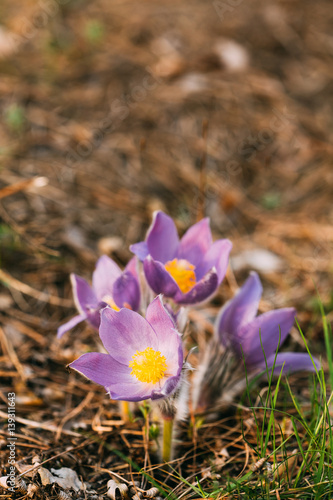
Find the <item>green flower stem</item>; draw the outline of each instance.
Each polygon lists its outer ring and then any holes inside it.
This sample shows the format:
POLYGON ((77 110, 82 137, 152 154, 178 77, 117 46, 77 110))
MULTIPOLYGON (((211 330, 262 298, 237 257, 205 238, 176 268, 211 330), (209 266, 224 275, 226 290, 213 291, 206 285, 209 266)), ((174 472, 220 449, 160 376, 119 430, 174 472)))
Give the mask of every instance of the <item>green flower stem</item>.
POLYGON ((173 418, 166 418, 168 419, 163 419, 163 442, 162 457, 163 461, 168 462, 169 462, 171 458, 172 444, 173 422, 174 422, 173 418))

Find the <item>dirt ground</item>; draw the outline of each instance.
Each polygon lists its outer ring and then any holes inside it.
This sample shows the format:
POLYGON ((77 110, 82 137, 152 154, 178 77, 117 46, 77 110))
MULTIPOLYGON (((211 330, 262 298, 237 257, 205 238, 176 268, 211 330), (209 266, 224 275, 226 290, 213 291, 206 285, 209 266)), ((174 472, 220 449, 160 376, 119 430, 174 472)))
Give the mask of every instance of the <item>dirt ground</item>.
MULTIPOLYGON (((128 245, 143 239, 154 209, 162 209, 173 217, 181 233, 202 215, 210 216, 214 238, 228 237, 233 243, 230 271, 213 303, 199 308, 195 314, 196 328, 211 332, 206 320, 230 297, 252 269, 258 270, 265 288, 260 310, 296 306, 299 321, 314 354, 320 356, 324 348, 316 295, 316 287, 329 313, 333 310, 332 273, 333 116, 332 112, 333 76, 333 12, 330 1, 282 0, 169 1, 45 0, 2 1, 0 7, 0 241, 1 245, 0 338, 2 349, 0 360, 1 475, 7 474, 7 393, 16 391, 17 458, 21 473, 48 458, 47 468, 71 467, 97 493, 78 494, 72 498, 104 498, 111 470, 126 481, 135 480, 141 466, 159 482, 177 488, 177 477, 148 456, 142 416, 130 424, 122 422, 117 405, 109 401, 101 388, 66 370, 65 366, 83 352, 94 348, 95 340, 89 328, 81 325, 60 341, 55 340, 57 326, 75 314, 68 274, 74 272, 89 280, 97 257, 105 252, 123 266, 131 256, 128 245)), ((242 437, 228 414, 215 425, 205 424, 199 437, 182 430, 182 457, 173 467, 185 477, 202 473, 219 446, 235 457, 224 471, 237 475, 251 460, 237 442, 242 437)), ((32 471, 25 476, 32 498, 59 498, 60 487, 41 486, 41 478, 32 471)), ((304 348, 295 328, 287 346, 298 351, 304 348)), ((154 484, 139 475, 141 488, 149 488, 154 484)), ((24 486, 18 497, 27 498, 24 486)))

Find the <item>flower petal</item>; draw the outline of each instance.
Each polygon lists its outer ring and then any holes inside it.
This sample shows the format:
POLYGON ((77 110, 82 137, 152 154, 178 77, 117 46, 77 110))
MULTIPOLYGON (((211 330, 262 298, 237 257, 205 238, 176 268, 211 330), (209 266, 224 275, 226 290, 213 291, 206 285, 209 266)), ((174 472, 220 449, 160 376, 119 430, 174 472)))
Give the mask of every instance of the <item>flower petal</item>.
POLYGON ((197 266, 203 258, 206 253, 212 245, 212 237, 209 222, 209 218, 205 218, 200 221, 189 228, 181 239, 177 253, 177 258, 181 259, 185 259, 193 265, 197 266))
POLYGON ((229 259, 229 255, 232 247, 232 243, 226 239, 221 239, 214 242, 209 249, 201 262, 197 267, 195 271, 198 281, 209 271, 214 267, 216 268, 218 276, 218 284, 220 284, 224 277, 226 273, 228 265, 229 259))
POLYGON ((127 380, 130 372, 130 368, 127 368, 118 362, 109 355, 107 354, 93 352, 84 354, 79 358, 70 364, 69 366, 79 372, 92 381, 105 387, 111 386, 126 379, 127 380))
POLYGON ((176 389, 180 381, 180 374, 177 375, 172 377, 169 377, 166 381, 164 385, 160 390, 156 389, 152 391, 151 399, 154 400, 170 396, 172 392, 176 389))
POLYGON ((143 384, 130 374, 131 368, 119 363, 107 354, 99 353, 88 353, 83 355, 68 366, 79 372, 86 377, 96 383, 104 386, 112 399, 130 401, 138 401, 150 398, 153 388, 152 384, 143 384))
MULTIPOLYGON (((172 320, 174 324, 174 328, 177 328, 178 326, 178 320, 177 322, 179 312, 182 311, 182 313, 184 309, 183 307, 178 311, 174 311, 170 303, 165 302, 164 303, 162 299, 163 305, 163 306, 166 310, 172 320)), ((163 296, 161 293, 161 297, 163 300, 163 296)))
POLYGON ((254 319, 257 313, 259 303, 262 293, 262 286, 258 274, 252 271, 249 277, 241 288, 237 292, 235 296, 224 305, 220 312, 215 325, 215 334, 223 345, 226 346, 230 345, 234 347, 237 353, 241 355, 239 332, 240 328, 254 319))
POLYGON ((293 324, 296 313, 295 308, 285 308, 267 312, 257 317, 250 323, 242 327, 239 332, 240 341, 247 363, 252 365, 264 362, 263 348, 267 359, 275 352, 279 343, 280 329, 281 331, 280 346, 283 344, 293 324), (260 338, 259 330, 261 333, 261 343, 260 338))
POLYGON ((71 281, 73 290, 73 295, 76 307, 81 314, 85 316, 87 309, 92 308, 98 307, 98 301, 96 296, 93 290, 90 286, 86 280, 72 273, 70 276, 71 281))
POLYGON ((78 324, 86 319, 86 316, 82 314, 74 317, 64 324, 59 327, 57 331, 57 338, 59 338, 60 339, 64 334, 65 333, 76 326, 78 324))
POLYGON ((130 375, 131 381, 127 382, 128 381, 123 380, 118 383, 113 385, 108 388, 110 393, 110 397, 115 400, 133 401, 134 402, 140 401, 151 398, 153 392, 156 385, 153 384, 143 383, 139 381, 134 377, 130 375))
POLYGON ((135 254, 140 261, 143 261, 149 254, 148 246, 146 241, 144 241, 130 245, 130 251, 135 254))
POLYGON ((156 333, 158 344, 158 349, 162 355, 166 357, 166 362, 168 367, 167 372, 168 375, 179 375, 181 371, 183 362, 183 354, 181 338, 177 331, 173 320, 163 305, 162 298, 159 294, 148 306, 146 314, 146 319, 150 324, 156 333))
POLYGON ((146 319, 154 329, 156 331, 158 331, 158 340, 163 343, 165 339, 168 339, 171 331, 175 329, 175 324, 172 318, 166 308, 163 304, 162 299, 162 295, 158 295, 148 306, 146 312, 146 319))
POLYGON ((102 255, 97 262, 95 271, 93 273, 92 282, 94 291, 98 300, 100 301, 106 296, 112 296, 112 291, 113 285, 116 279, 121 275, 121 271, 119 267, 112 259, 105 255, 102 255))
POLYGON ((217 270, 213 269, 205 275, 188 293, 184 294, 180 292, 172 299, 179 304, 196 304, 204 301, 211 297, 212 294, 217 290, 218 286, 218 276, 216 271, 217 270))
POLYGON ((100 337, 105 348, 116 361, 128 366, 135 352, 145 350, 148 346, 156 350, 158 343, 155 332, 148 322, 139 314, 128 309, 122 309, 118 312, 106 306, 101 313, 101 322, 99 330, 100 337))
POLYGON ((124 270, 130 272, 133 276, 137 278, 137 280, 139 279, 138 268, 138 260, 136 256, 133 256, 127 264, 124 270))
MULTIPOLYGON (((98 353, 88 353, 83 355, 68 366, 79 372, 86 377, 94 382, 103 386, 109 392, 112 399, 130 401, 138 401, 151 398, 153 394, 160 391, 158 384, 151 384, 141 382, 131 375, 131 368, 118 362, 108 354, 98 353)), ((171 377, 170 383, 167 379, 167 387, 170 392, 171 386, 176 384, 171 380, 177 377, 171 377)), ((161 393, 159 397, 163 397, 167 394, 161 393)), ((162 391, 168 392, 162 386, 162 391)))
POLYGON ((137 311, 140 305, 140 289, 139 284, 136 278, 128 271, 124 271, 121 275, 115 282, 113 286, 113 291, 112 296, 115 303, 119 308, 130 306, 132 310, 137 311))
POLYGON ((170 274, 166 270, 164 266, 161 262, 156 261, 149 255, 144 261, 143 267, 144 267, 145 276, 149 285, 154 292, 158 294, 163 293, 167 297, 173 297, 177 293, 181 293, 179 288, 177 284, 170 274))
POLYGON ((100 313, 101 309, 108 305, 103 302, 99 304, 97 308, 92 308, 87 310, 87 320, 94 329, 98 331, 100 324, 100 313))
POLYGON ((173 219, 161 211, 159 211, 154 213, 152 224, 148 231, 147 237, 146 239, 149 252, 153 259, 164 263, 174 258, 176 254, 179 242, 178 234, 173 219))
MULTIPOLYGON (((307 371, 314 372, 315 368, 310 357, 307 353, 298 353, 287 352, 283 353, 278 353, 276 356, 276 360, 275 365, 274 374, 279 375, 282 367, 284 364, 283 374, 292 373, 299 371, 307 371)), ((274 364, 275 354, 272 354, 267 360, 267 364, 268 368, 272 368, 273 364, 274 364)), ((321 365, 318 359, 314 357, 313 360, 318 371, 320 369, 321 365)), ((265 365, 263 365, 263 369, 265 369, 265 365)))

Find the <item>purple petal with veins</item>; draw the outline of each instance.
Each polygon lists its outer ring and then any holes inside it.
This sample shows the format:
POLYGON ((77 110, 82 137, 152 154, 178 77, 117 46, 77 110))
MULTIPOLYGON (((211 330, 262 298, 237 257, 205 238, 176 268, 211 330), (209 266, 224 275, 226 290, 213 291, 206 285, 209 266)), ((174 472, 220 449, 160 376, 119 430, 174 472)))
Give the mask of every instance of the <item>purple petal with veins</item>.
POLYGON ((66 332, 73 328, 78 324, 88 318, 87 317, 86 315, 77 315, 64 324, 59 327, 57 331, 57 338, 61 338, 66 332))
POLYGON ((136 278, 128 271, 124 271, 121 275, 115 282, 113 286, 113 299, 116 305, 120 308, 130 306, 131 310, 138 311, 140 304, 140 291, 139 284, 136 278))
POLYGON ((219 285, 225 276, 227 270, 229 259, 229 255, 232 248, 232 244, 229 240, 225 239, 221 239, 214 242, 209 249, 195 270, 198 281, 208 272, 214 267, 216 269, 218 277, 218 283, 219 285))
POLYGON ((251 272, 250 276, 242 287, 238 291, 235 296, 224 305, 218 316, 215 328, 215 335, 219 338, 221 343, 225 346, 233 344, 238 354, 242 355, 239 346, 241 339, 239 335, 241 327, 251 322, 255 317, 257 313, 260 299, 262 294, 262 286, 258 274, 255 272, 251 272))
POLYGON ((130 260, 127 264, 124 271, 130 272, 137 280, 139 279, 138 270, 138 258, 135 256, 130 259, 130 260))
POLYGON ((214 268, 204 276, 190 291, 183 295, 180 291, 174 298, 175 302, 182 304, 195 304, 200 303, 209 299, 215 292, 218 286, 218 277, 215 269, 214 268))
POLYGON ((267 358, 276 351, 279 345, 281 346, 285 340, 293 324, 296 313, 295 308, 285 308, 267 312, 257 317, 251 322, 240 329, 239 336, 242 347, 247 363, 256 364, 261 363, 264 359, 264 351, 267 358))
POLYGON ((118 313, 107 306, 101 313, 101 322, 99 331, 100 337, 105 348, 114 359, 124 364, 128 364, 136 350, 141 351, 149 346, 156 350, 158 343, 156 334, 154 330, 151 326, 142 316, 135 312, 128 309, 121 309, 118 313))
POLYGON ((146 313, 146 319, 154 330, 159 342, 159 348, 166 358, 169 370, 180 375, 182 364, 181 360, 183 355, 182 344, 180 341, 180 336, 177 331, 173 320, 167 311, 163 304, 161 296, 157 296, 148 307, 146 313), (174 331, 176 335, 170 335, 170 331, 174 331))
POLYGON ((148 245, 147 247, 147 242, 143 241, 143 242, 136 243, 131 245, 130 248, 131 252, 133 252, 141 262, 142 261, 149 255, 148 245))
MULTIPOLYGON (((157 297, 147 308, 148 321, 135 312, 127 309, 122 309, 118 312, 108 307, 102 310, 101 317, 100 336, 109 354, 93 353, 85 354, 71 364, 71 367, 98 384, 103 385, 113 399, 132 401, 138 401, 150 398, 156 399, 168 396, 176 389, 179 383, 183 361, 182 342, 173 322, 163 305, 161 297, 157 297), (140 372, 132 363, 135 358, 143 356, 147 348, 155 350, 152 369, 156 371, 155 364, 158 357, 162 356, 166 365, 157 381, 141 381, 140 372)), ((147 375, 147 363, 143 365, 147 375)))
POLYGON ((209 222, 209 218, 205 218, 200 221, 189 228, 180 241, 177 253, 177 259, 185 259, 195 266, 199 265, 204 256, 208 251, 212 244, 212 237, 209 222))
MULTIPOLYGON (((286 352, 284 353, 277 353, 276 358, 274 353, 267 360, 267 366, 269 369, 273 367, 274 361, 275 360, 274 374, 279 375, 279 374, 283 365, 283 374, 292 373, 299 371, 306 371, 315 372, 315 369, 319 370, 321 366, 320 362, 317 358, 313 357, 314 365, 309 354, 305 353, 298 353, 286 352)), ((261 368, 265 369, 266 366, 263 363, 261 368)))
POLYGON ((84 354, 68 366, 78 371, 91 380, 96 383, 108 387, 114 384, 128 379, 127 377, 130 373, 130 368, 123 365, 114 359, 108 354, 91 352, 84 354))
POLYGON ((87 307, 98 307, 98 300, 95 293, 86 280, 72 273, 70 277, 72 282, 73 294, 75 303, 78 310, 82 315, 86 315, 87 307))
POLYGON ((161 293, 167 297, 174 297, 177 293, 181 293, 179 287, 175 281, 172 277, 166 270, 163 264, 160 262, 153 260, 151 256, 148 256, 144 262, 144 270, 147 281, 152 290, 156 293, 161 293))
POLYGON ((122 272, 118 265, 111 259, 108 256, 104 255, 99 258, 97 263, 95 271, 93 273, 92 281, 95 294, 99 301, 102 301, 105 296, 112 296, 113 285, 116 280, 121 276, 122 272))
POLYGON ((155 212, 152 224, 148 231, 147 240, 147 246, 150 254, 154 260, 164 263, 175 258, 179 242, 177 230, 172 218, 160 211, 155 212))

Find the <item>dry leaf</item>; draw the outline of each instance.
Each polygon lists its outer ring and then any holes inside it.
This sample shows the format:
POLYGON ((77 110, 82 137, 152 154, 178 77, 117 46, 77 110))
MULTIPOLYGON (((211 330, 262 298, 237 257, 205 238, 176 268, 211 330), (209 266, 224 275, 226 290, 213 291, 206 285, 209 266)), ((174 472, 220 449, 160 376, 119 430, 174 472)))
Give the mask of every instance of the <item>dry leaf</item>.
POLYGON ((51 469, 51 473, 48 469, 42 467, 38 469, 38 470, 43 486, 50 484, 57 483, 62 489, 74 489, 76 492, 83 488, 83 483, 79 479, 76 472, 69 468, 64 467, 60 469, 51 469))
POLYGON ((0 477, 0 486, 5 489, 9 489, 9 486, 7 484, 7 479, 10 477, 8 476, 2 476, 4 477, 0 477))
POLYGON ((106 495, 112 499, 115 500, 120 500, 124 498, 128 498, 128 486, 124 483, 119 483, 112 479, 108 481, 107 486, 108 489, 106 495))

